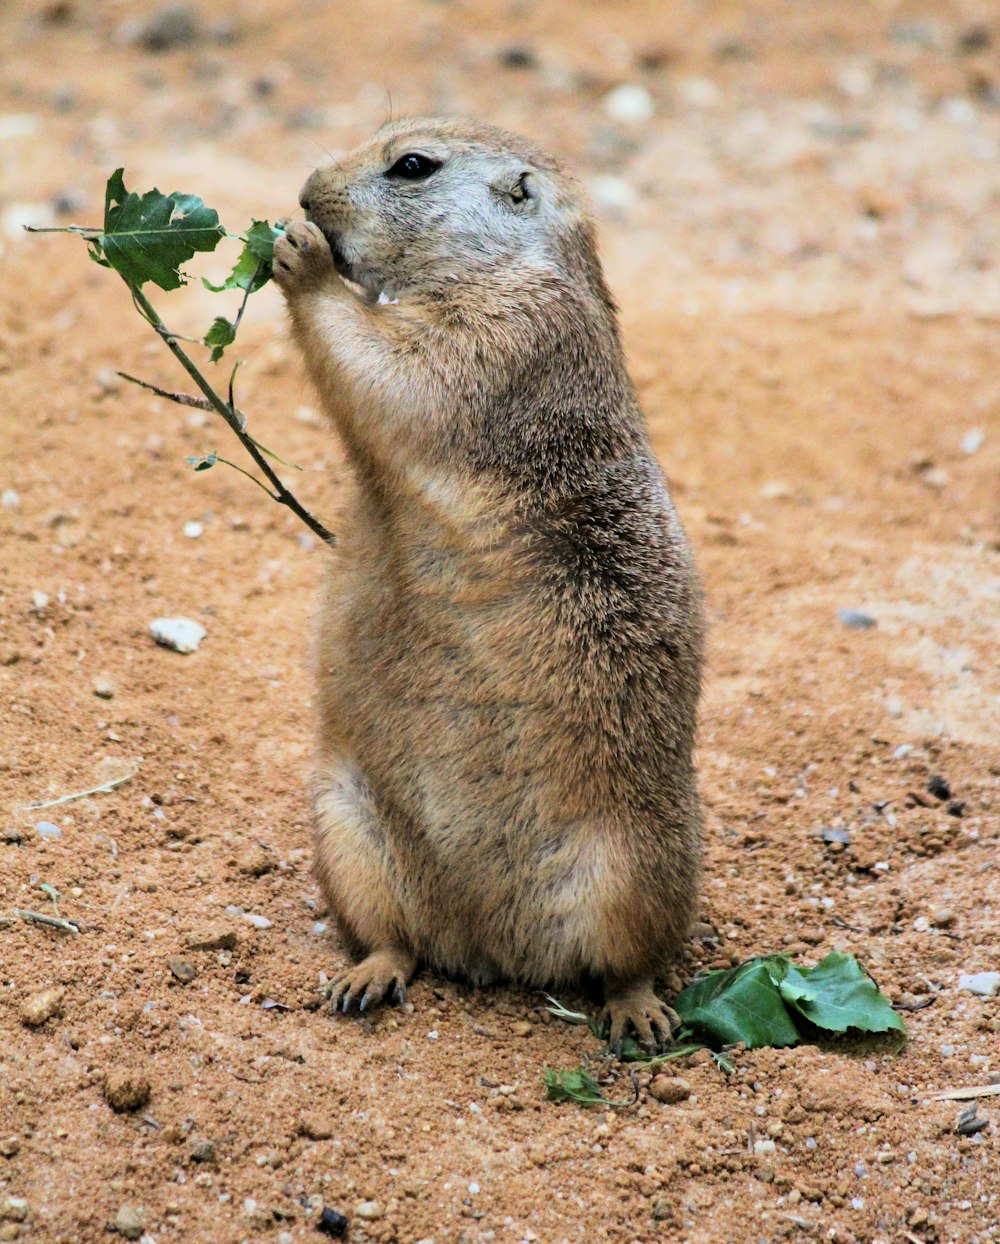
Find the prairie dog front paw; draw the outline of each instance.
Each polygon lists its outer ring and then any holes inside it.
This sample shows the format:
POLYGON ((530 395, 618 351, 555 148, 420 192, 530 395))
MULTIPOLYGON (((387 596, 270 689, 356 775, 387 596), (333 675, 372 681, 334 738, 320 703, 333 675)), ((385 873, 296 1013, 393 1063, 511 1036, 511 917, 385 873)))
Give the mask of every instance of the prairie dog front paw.
POLYGON ((329 243, 319 228, 311 222, 297 221, 288 223, 284 236, 275 240, 273 258, 273 278, 288 298, 308 289, 313 289, 335 278, 335 270, 329 243))

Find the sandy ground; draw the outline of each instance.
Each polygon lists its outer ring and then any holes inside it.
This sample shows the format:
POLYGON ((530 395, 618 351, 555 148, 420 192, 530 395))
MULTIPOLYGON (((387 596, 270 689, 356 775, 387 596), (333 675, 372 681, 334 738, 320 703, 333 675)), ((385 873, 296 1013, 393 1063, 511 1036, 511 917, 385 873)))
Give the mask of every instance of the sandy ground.
MULTIPOLYGON (((934 1091, 1000 1079, 1000 1003, 959 989, 959 975, 999 969, 1000 853, 1000 475, 1000 27, 987 3, 402 3, 248 2, 231 18, 203 5, 186 24, 148 5, 55 1, 0 10, 0 592, 0 1240, 95 1242, 111 1229, 152 1242, 317 1240, 322 1206, 348 1216, 352 1240, 479 1241, 983 1241, 1000 1239, 999 1097, 981 1098, 979 1133, 956 1133, 957 1101, 929 1101, 934 1091), (710 838, 702 917, 719 935, 692 942, 681 974, 784 948, 810 961, 837 946, 853 951, 908 1014, 909 1044, 860 1040, 736 1055, 731 1077, 698 1058, 678 1069, 691 1088, 685 1101, 598 1112, 546 1102, 541 1072, 590 1058, 618 1097, 628 1082, 587 1031, 551 1021, 537 995, 509 987, 479 992, 422 973, 405 1007, 356 1022, 327 1014, 319 987, 343 963, 310 874, 307 781, 312 731, 307 639, 323 548, 236 472, 192 473, 184 455, 239 451, 224 428, 115 380, 118 367, 174 388, 184 377, 128 305, 125 289, 70 237, 26 237, 20 223, 98 223, 105 178, 122 163, 130 185, 198 192, 235 228, 290 212, 309 169, 369 134, 391 111, 467 111, 530 133, 577 168, 595 199, 608 271, 649 423, 706 576, 712 633, 699 758, 710 838), (151 619, 186 614, 208 631, 199 652, 184 657, 152 643, 151 619), (51 910, 43 885, 55 886, 78 937, 17 918, 13 909, 51 910), (23 808, 127 774, 114 791, 38 811, 23 808), (134 1111, 121 1106, 130 1075, 152 1091, 134 1111), (842 624, 847 607, 877 620, 867 631, 842 624)), ((336 528, 341 453, 319 422, 276 295, 257 296, 241 334, 240 395, 256 436, 305 468, 293 481, 305 503, 336 528)), ((174 328, 203 333, 217 299, 196 286, 155 300, 174 328)))

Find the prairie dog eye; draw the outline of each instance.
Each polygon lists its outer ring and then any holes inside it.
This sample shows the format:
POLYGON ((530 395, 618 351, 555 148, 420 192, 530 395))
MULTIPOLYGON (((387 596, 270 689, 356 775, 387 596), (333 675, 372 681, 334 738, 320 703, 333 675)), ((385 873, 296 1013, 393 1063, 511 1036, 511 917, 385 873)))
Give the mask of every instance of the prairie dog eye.
POLYGON ((385 176, 406 180, 418 180, 427 178, 441 167, 441 162, 418 153, 412 152, 402 155, 387 171, 385 176))

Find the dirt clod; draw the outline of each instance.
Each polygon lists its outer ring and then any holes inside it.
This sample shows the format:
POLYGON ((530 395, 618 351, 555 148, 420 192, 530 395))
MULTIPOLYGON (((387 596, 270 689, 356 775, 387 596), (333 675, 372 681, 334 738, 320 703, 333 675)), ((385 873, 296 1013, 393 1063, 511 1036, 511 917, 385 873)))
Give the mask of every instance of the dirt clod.
POLYGON ((28 1027, 41 1027, 51 1019, 61 1017, 63 1010, 64 991, 60 988, 50 988, 32 995, 23 1002, 20 1009, 21 1022, 28 1027))
POLYGON ((236 948, 237 942, 237 935, 234 930, 223 925, 204 926, 190 933, 186 940, 187 947, 193 951, 205 951, 232 950, 236 948))
POLYGON ((112 1230, 127 1239, 134 1240, 139 1239, 143 1234, 145 1227, 145 1212, 141 1207, 125 1204, 120 1207, 113 1223, 112 1230))
POLYGON ((127 1112, 139 1109, 148 1103, 151 1093, 151 1085, 149 1079, 140 1072, 125 1068, 114 1068, 106 1074, 103 1089, 105 1098, 110 1106, 117 1112, 127 1112))
POLYGON ((217 1155, 217 1145, 212 1139, 204 1137, 193 1137, 189 1143, 188 1150, 190 1158, 194 1162, 207 1165, 215 1163, 217 1155))
POLYGON ((682 1077, 670 1076, 662 1073, 654 1076, 649 1088, 650 1095, 660 1102, 674 1104, 687 1099, 691 1095, 692 1089, 691 1083, 682 1077))
POLYGON ((188 984, 197 977, 197 968, 186 958, 179 956, 171 956, 167 962, 171 973, 181 984, 188 984))

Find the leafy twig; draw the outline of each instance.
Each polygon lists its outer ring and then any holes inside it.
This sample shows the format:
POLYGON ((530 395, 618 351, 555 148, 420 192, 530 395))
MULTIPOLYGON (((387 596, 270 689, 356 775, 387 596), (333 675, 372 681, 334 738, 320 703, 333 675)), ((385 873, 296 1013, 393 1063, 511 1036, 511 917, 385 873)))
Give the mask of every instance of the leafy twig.
MULTIPOLYGON (((149 322, 155 328, 175 357, 204 395, 213 410, 223 418, 273 487, 272 499, 286 506, 329 546, 335 545, 335 537, 305 509, 284 485, 250 436, 244 431, 237 412, 222 400, 179 344, 175 335, 171 334, 149 301, 137 286, 130 284, 129 288, 135 302, 149 322)), ((241 472, 254 479, 248 472, 241 472)), ((267 492, 267 488, 255 480, 267 492)))

